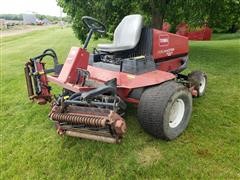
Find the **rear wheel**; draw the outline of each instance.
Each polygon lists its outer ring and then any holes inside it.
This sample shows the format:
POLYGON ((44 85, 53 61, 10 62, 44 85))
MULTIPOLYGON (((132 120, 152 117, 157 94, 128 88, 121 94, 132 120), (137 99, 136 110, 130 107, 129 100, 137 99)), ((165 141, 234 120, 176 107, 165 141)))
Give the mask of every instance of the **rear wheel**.
POLYGON ((151 87, 145 90, 141 97, 138 109, 138 119, 140 123, 144 130, 155 137, 164 139, 168 140, 172 140, 179 136, 186 128, 188 124, 191 115, 192 109, 192 98, 191 94, 186 87, 181 84, 179 84, 174 81, 170 81, 154 87, 151 87))

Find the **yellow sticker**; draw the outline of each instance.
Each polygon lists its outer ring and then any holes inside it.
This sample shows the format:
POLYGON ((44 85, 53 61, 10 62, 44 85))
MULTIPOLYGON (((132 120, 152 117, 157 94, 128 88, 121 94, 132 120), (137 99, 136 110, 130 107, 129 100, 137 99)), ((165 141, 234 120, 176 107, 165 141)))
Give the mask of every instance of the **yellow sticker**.
POLYGON ((68 99, 70 97, 68 96, 64 96, 64 100, 68 99))

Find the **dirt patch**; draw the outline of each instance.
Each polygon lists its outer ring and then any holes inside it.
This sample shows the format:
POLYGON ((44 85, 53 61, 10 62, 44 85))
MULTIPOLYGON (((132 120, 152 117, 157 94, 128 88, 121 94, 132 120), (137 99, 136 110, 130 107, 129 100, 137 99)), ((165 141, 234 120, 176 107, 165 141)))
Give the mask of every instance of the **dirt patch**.
POLYGON ((199 156, 204 157, 211 156, 211 154, 208 149, 199 149, 198 148, 197 153, 199 156))
POLYGON ((162 159, 162 155, 160 151, 157 148, 153 147, 146 147, 137 153, 138 155, 138 163, 142 165, 143 166, 148 166, 153 164, 157 162, 162 159))

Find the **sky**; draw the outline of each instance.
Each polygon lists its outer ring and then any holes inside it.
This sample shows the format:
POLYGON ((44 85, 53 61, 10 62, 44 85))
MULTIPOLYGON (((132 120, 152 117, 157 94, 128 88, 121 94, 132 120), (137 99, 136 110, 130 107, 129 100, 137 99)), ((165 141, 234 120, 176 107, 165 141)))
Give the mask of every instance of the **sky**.
POLYGON ((12 14, 29 13, 34 12, 40 14, 56 16, 60 16, 60 8, 57 4, 56 0, 0 0, 0 14, 12 14))

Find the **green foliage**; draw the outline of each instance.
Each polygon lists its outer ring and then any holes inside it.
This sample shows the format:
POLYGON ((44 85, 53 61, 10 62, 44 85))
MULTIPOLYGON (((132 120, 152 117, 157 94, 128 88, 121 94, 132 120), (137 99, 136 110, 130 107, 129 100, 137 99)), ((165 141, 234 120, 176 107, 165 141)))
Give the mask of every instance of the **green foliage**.
POLYGON ((72 18, 69 16, 64 16, 66 17, 62 17, 62 20, 65 22, 71 23, 72 22, 72 18))
MULTIPOLYGON (((17 20, 22 21, 23 19, 23 18, 22 14, 0 14, 0 19, 11 20, 17 20)), ((40 19, 41 20, 45 19, 45 18, 52 22, 56 22, 61 20, 61 17, 46 15, 40 14, 36 14, 36 18, 40 19)), ((62 20, 66 22, 71 22, 71 17, 69 16, 65 16, 67 17, 62 17, 62 20)))
POLYGON ((160 27, 162 23, 164 13, 160 13, 165 10, 165 6, 160 5, 166 4, 169 0, 162 0, 159 5, 157 0, 153 0, 153 2, 149 3, 148 0, 142 0, 144 1, 138 0, 139 1, 133 0, 124 1, 120 0, 87 0, 89 1, 81 0, 58 0, 58 4, 62 7, 66 13, 72 17, 73 25, 73 29, 78 38, 83 42, 85 40, 86 36, 88 30, 84 26, 81 20, 81 16, 91 16, 96 18, 100 20, 105 24, 108 31, 107 36, 111 38, 114 30, 123 17, 129 14, 139 13, 143 14, 146 24, 151 24, 152 20, 150 17, 153 15, 155 23, 153 23, 155 27, 160 27), (160 8, 160 11, 157 10, 160 8), (160 24, 159 26, 158 21, 160 24), (157 4, 157 6, 154 5, 157 4))
POLYGON ((106 26, 109 32, 113 32, 119 21, 121 19, 127 14, 128 14, 132 13, 133 5, 132 0, 127 1, 115 0, 109 1, 111 0, 87 0, 89 1, 81 0, 58 0, 58 4, 62 7, 63 7, 64 11, 65 12, 72 17, 73 27, 73 29, 78 38, 79 39, 83 42, 85 40, 88 30, 83 24, 81 20, 82 15, 83 16, 91 16, 101 20, 106 26))
MULTIPOLYGON (((1 106, 0 111, 1 147, 0 159, 1 179, 5 180, 12 179, 180 179, 239 179, 240 168, 239 164, 240 126, 239 81, 240 73, 239 69, 240 63, 239 36, 230 40, 217 40, 198 42, 190 42, 190 57, 189 66, 190 70, 201 69, 207 73, 209 85, 205 96, 201 98, 194 98, 192 118, 187 129, 177 140, 169 142, 156 139, 145 133, 136 120, 136 108, 128 105, 128 110, 125 116, 128 128, 122 144, 116 145, 57 135, 53 122, 48 119, 50 104, 43 106, 38 105, 28 100, 23 68, 24 64, 29 58, 41 53, 45 48, 55 48, 61 63, 65 60, 71 46, 79 46, 79 41, 74 36, 70 28, 53 28, 53 29, 37 31, 7 38, 3 37, 1 41, 2 53, 0 67, 1 76, 0 87, 0 96, 1 106)), ((96 41, 91 41, 88 49, 92 49, 98 43, 106 41, 106 39, 100 39, 96 41)), ((53 87, 55 93, 61 92, 60 88, 53 87)), ((222 35, 218 35, 217 39, 221 39, 222 35)), ((223 39, 228 38, 224 34, 223 39)), ((46 61, 48 65, 52 61, 46 61)))
POLYGON ((21 14, 0 14, 0 19, 11 20, 19 20, 19 21, 23 20, 23 18, 21 14))
POLYGON ((183 21, 187 22, 190 26, 195 27, 204 25, 206 23, 211 27, 217 32, 236 32, 240 25, 240 0, 200 0, 202 1, 190 0, 187 1, 183 0, 171 0, 168 6, 166 20, 172 24, 175 31, 176 25, 183 21))
POLYGON ((78 38, 83 41, 86 38, 87 30, 81 21, 81 17, 85 15, 94 17, 105 23, 109 34, 111 36, 115 28, 124 16, 135 13, 139 13, 143 15, 145 20, 145 24, 157 28, 161 28, 163 20, 170 22, 172 26, 172 31, 175 31, 176 25, 183 21, 187 22, 191 27, 198 27, 204 25, 205 22, 216 31, 219 32, 228 32, 226 31, 235 32, 239 28, 240 22, 240 1, 238 0, 198 0, 150 0, 130 0, 126 1, 118 0, 69 0, 58 0, 58 4, 62 7, 67 14, 72 17, 73 23, 73 29, 78 38))
POLYGON ((45 19, 45 18, 49 20, 51 22, 61 21, 60 20, 62 19, 60 17, 47 15, 37 14, 36 13, 36 18, 40 19, 41 20, 45 19))

